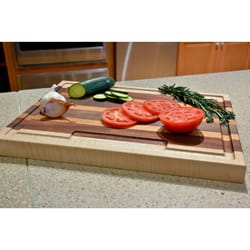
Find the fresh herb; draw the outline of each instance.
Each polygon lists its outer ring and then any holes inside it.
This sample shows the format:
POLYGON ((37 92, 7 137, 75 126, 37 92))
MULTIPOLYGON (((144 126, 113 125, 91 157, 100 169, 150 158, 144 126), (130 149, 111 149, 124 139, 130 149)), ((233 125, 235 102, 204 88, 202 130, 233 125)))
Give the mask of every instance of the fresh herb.
POLYGON ((201 94, 197 92, 193 91, 186 87, 181 86, 177 86, 174 84, 170 86, 169 86, 165 84, 157 89, 163 94, 168 94, 174 97, 175 100, 183 102, 186 104, 189 104, 201 109, 205 112, 206 120, 207 123, 211 123, 214 121, 213 114, 216 114, 219 118, 220 122, 223 126, 228 124, 230 120, 234 120, 236 115, 232 112, 227 110, 218 104, 218 103, 211 99, 207 99, 201 94))

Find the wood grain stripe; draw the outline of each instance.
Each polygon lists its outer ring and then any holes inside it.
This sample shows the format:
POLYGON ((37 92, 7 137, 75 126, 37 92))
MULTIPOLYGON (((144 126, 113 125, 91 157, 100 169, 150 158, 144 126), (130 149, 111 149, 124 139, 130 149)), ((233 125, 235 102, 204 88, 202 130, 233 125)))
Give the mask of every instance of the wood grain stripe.
MULTIPOLYGON (((232 147, 230 144, 231 137, 227 136, 224 136, 225 146, 223 144, 220 132, 204 131, 195 131, 192 135, 184 136, 173 135, 165 131, 164 133, 160 133, 160 138, 158 133, 161 127, 160 126, 142 125, 137 125, 128 129, 124 130, 108 128, 103 125, 100 120, 72 118, 48 120, 44 119, 44 117, 38 114, 38 115, 29 115, 22 124, 21 128, 40 130, 44 130, 58 132, 65 132, 80 136, 89 136, 99 138, 107 138, 117 140, 123 138, 123 140, 143 142, 157 144, 166 144, 166 141, 171 144, 186 145, 206 148, 209 152, 209 149, 216 149, 220 150, 225 148, 225 152, 232 152, 232 147)), ((230 136, 236 141, 239 139, 238 134, 230 136)), ((241 151, 239 148, 237 151, 241 151)))
MULTIPOLYGON (((108 102, 94 102, 91 96, 86 98, 73 100, 76 105, 71 107, 67 112, 63 118, 57 119, 48 119, 39 114, 38 101, 8 126, 15 129, 29 129, 39 131, 60 132, 72 134, 76 136, 128 141, 139 142, 154 144, 163 145, 167 148, 179 148, 181 145, 184 150, 209 152, 219 154, 226 152, 241 151, 241 147, 235 121, 230 122, 230 127, 226 126, 220 127, 219 120, 216 116, 214 123, 207 124, 204 120, 199 129, 188 135, 177 135, 169 133, 162 125, 160 121, 155 122, 151 124, 139 124, 127 129, 115 129, 104 126, 101 121, 101 113, 107 108, 121 105, 116 103, 108 102)), ((162 99, 173 100, 170 96, 157 95, 148 93, 141 93, 131 92, 131 96, 137 101, 141 101, 158 98, 162 99)), ((231 101, 217 101, 231 110, 231 101)), ((68 98, 66 90, 59 90, 68 98)), ((218 100, 222 99, 217 97, 218 100)))
POLYGON ((71 123, 71 126, 65 126, 65 123, 60 120, 46 121, 42 121, 44 127, 41 127, 41 121, 38 120, 31 122, 29 120, 25 120, 22 124, 23 128, 28 129, 32 129, 44 131, 44 129, 46 126, 47 131, 52 131, 56 132, 69 133, 78 136, 90 136, 96 138, 106 138, 114 140, 118 140, 140 142, 151 144, 165 145, 165 146, 169 145, 173 148, 175 147, 172 145, 180 145, 187 146, 191 147, 189 151, 195 151, 195 147, 204 148, 204 152, 214 151, 214 149, 223 151, 223 148, 221 138, 216 138, 206 137, 201 132, 200 136, 186 135, 187 136, 174 135, 165 130, 163 127, 159 127, 158 131, 154 132, 145 130, 145 131, 134 129, 115 129, 104 126, 93 125, 91 122, 88 124, 87 120, 84 124, 75 123, 71 123))
MULTIPOLYGON (((75 117, 69 117, 61 118, 50 120, 39 114, 35 115, 30 115, 24 114, 19 118, 23 117, 23 118, 31 123, 33 122, 31 121, 37 121, 41 122, 40 125, 41 129, 46 129, 47 124, 41 124, 47 121, 49 123, 54 122, 56 127, 56 124, 61 123, 65 125, 65 126, 69 126, 75 124, 85 125, 98 126, 103 126, 103 124, 99 116, 98 119, 87 119, 75 117)), ((150 124, 138 124, 134 126, 127 129, 125 130, 133 130, 144 131, 157 132, 162 125, 159 121, 154 123, 154 125, 150 124)), ((220 132, 215 130, 213 131, 208 131, 202 130, 203 136, 214 138, 221 138, 221 134, 220 132)), ((200 130, 197 130, 192 133, 192 136, 200 136, 200 130)))

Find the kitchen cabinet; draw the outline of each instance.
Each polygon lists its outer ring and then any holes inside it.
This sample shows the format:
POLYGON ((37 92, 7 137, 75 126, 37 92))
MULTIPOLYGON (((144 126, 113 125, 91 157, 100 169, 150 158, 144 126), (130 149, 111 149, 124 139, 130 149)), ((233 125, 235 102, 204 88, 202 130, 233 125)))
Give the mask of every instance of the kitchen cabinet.
POLYGON ((222 52, 220 68, 219 67, 220 71, 226 71, 237 70, 246 69, 248 68, 248 64, 250 49, 250 43, 246 42, 224 42, 226 43, 221 43, 220 48, 222 52))
POLYGON ((177 75, 196 74, 213 72, 214 68, 213 62, 215 61, 215 55, 216 47, 215 43, 209 42, 203 43, 199 43, 193 42, 195 43, 179 43, 178 53, 177 66, 177 75))
POLYGON ((246 69, 250 68, 250 42, 180 42, 178 50, 177 69, 177 75, 197 74, 206 73, 227 71, 240 70, 246 69))

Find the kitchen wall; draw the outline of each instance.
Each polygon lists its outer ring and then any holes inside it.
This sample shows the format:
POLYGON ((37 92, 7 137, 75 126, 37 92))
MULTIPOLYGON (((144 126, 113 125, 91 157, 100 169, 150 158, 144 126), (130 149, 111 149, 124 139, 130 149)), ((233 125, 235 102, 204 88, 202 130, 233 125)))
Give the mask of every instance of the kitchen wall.
POLYGON ((131 80, 172 76, 176 76, 176 65, 178 42, 116 42, 116 81, 127 80, 131 80))

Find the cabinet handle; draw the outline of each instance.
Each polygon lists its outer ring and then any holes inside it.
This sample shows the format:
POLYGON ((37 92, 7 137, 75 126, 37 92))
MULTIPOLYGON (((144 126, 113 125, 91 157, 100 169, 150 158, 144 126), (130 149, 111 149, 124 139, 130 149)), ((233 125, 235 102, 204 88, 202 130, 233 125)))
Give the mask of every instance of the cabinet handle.
POLYGON ((220 47, 223 52, 224 50, 224 42, 220 42, 221 47, 220 45, 220 47))
POLYGON ((220 49, 218 48, 223 49, 224 43, 225 42, 217 42, 215 43, 216 45, 216 49, 220 49))

